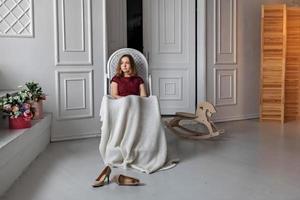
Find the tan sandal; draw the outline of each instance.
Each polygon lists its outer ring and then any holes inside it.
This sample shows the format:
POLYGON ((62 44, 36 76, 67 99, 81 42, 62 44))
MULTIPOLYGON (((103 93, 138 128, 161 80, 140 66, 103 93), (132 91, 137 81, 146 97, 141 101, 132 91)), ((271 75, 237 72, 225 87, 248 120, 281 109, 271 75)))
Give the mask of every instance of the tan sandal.
POLYGON ((102 171, 98 177, 95 181, 92 186, 95 187, 99 187, 104 186, 104 185, 109 183, 109 177, 111 172, 111 168, 108 166, 106 166, 102 171))
POLYGON ((112 179, 112 181, 116 183, 121 186, 136 186, 140 185, 140 183, 139 179, 138 179, 131 177, 120 174, 121 175, 115 175, 112 179))

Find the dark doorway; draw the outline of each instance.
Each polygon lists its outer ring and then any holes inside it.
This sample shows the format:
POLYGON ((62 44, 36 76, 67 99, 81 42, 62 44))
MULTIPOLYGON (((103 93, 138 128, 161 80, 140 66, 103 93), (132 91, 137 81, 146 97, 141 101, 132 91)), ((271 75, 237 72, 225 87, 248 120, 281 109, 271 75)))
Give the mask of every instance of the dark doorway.
POLYGON ((143 25, 142 4, 142 0, 127 0, 127 45, 129 48, 133 48, 143 52, 143 25))

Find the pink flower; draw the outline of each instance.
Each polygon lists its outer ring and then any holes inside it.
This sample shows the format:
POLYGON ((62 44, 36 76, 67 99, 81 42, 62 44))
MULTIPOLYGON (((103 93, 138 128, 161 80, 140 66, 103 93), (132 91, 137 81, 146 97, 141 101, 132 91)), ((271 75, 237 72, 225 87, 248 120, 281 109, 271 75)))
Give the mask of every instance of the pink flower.
POLYGON ((29 119, 30 119, 34 116, 33 115, 30 111, 31 110, 26 110, 23 114, 24 118, 29 119))
POLYGON ((13 106, 12 108, 12 112, 16 112, 19 111, 19 107, 17 106, 13 106))

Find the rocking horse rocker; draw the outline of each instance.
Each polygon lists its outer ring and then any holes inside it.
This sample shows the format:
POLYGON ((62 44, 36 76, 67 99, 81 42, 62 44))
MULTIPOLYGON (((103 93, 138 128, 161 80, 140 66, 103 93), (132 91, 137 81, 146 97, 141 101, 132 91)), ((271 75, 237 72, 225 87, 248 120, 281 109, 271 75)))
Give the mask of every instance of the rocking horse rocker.
POLYGON ((213 105, 208 102, 203 102, 198 105, 196 112, 196 114, 190 113, 181 112, 177 112, 175 117, 168 122, 166 122, 167 127, 171 129, 175 134, 181 137, 189 139, 206 139, 218 136, 223 133, 224 133, 224 130, 217 129, 217 128, 211 119, 212 114, 216 113, 216 111, 213 105), (180 124, 181 120, 191 120, 194 122, 202 124, 207 128, 209 133, 205 133, 193 130, 192 130, 181 125, 180 124))

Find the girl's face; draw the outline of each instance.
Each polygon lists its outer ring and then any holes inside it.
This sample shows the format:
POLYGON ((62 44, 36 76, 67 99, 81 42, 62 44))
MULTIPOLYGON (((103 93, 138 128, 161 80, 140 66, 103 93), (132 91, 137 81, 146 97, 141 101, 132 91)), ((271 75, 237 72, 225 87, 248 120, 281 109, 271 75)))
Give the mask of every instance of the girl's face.
POLYGON ((125 76, 126 75, 130 75, 131 71, 131 66, 130 61, 128 57, 123 57, 121 60, 121 69, 125 76))

